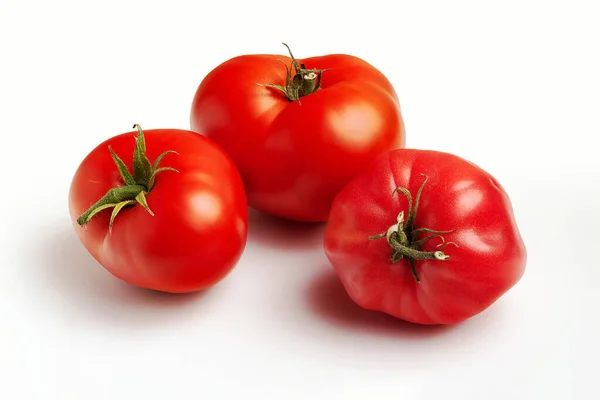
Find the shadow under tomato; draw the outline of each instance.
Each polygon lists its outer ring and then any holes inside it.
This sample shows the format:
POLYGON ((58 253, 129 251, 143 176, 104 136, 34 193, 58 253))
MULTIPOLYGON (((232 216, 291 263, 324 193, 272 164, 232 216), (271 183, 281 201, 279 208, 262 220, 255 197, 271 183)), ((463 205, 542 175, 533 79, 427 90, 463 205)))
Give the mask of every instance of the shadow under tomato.
POLYGON ((381 312, 364 309, 357 305, 348 295, 335 273, 328 267, 326 272, 319 275, 310 282, 307 293, 307 299, 308 305, 312 312, 326 322, 337 327, 367 332, 377 334, 408 337, 417 339, 435 336, 451 331, 455 325, 422 325, 406 322, 381 312))
POLYGON ((282 219, 250 208, 249 211, 249 239, 257 243, 286 250, 299 250, 312 248, 321 246, 324 227, 326 223, 306 223, 282 219))
POLYGON ((114 326, 131 327, 166 326, 164 322, 174 322, 178 319, 189 319, 189 313, 196 315, 202 306, 200 300, 216 288, 188 294, 173 294, 139 288, 120 280, 109 273, 88 253, 71 227, 67 225, 58 231, 48 232, 39 239, 39 265, 42 269, 42 285, 54 296, 50 299, 53 313, 58 310, 67 314, 68 318, 114 326))

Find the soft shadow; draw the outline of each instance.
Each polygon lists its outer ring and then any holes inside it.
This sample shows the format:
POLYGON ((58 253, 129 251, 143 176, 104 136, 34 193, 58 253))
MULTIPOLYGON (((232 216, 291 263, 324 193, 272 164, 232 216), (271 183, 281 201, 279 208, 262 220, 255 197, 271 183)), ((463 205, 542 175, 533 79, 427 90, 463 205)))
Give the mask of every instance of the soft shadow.
POLYGON ((340 328, 356 330, 376 334, 408 337, 417 339, 433 337, 451 331, 455 326, 443 325, 436 325, 432 326, 415 324, 403 321, 381 312, 367 310, 360 307, 348 296, 337 276, 329 266, 328 271, 319 275, 310 283, 307 293, 307 301, 310 308, 314 313, 327 323, 340 328))
POLYGON ((51 308, 51 312, 57 311, 70 320, 84 321, 115 327, 133 327, 140 328, 169 326, 165 324, 192 318, 201 310, 204 297, 215 289, 188 294, 173 294, 144 289, 125 283, 109 273, 91 256, 80 242, 74 231, 66 227, 58 231, 40 238, 38 265, 42 271, 35 271, 42 277, 40 283, 49 296, 47 306, 51 308))
POLYGON ((281 249, 292 250, 296 250, 312 248, 316 246, 321 246, 322 240, 322 234, 326 223, 306 223, 286 220, 249 208, 249 238, 258 243, 276 247, 281 249))

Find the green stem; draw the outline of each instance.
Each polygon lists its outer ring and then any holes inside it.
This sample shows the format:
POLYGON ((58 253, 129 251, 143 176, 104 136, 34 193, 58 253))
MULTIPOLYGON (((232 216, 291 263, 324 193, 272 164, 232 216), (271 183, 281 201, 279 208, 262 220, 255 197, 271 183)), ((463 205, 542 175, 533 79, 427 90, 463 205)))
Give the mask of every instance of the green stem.
POLYGON ((150 215, 154 215, 147 204, 146 197, 151 191, 155 184, 156 175, 160 172, 168 170, 178 172, 176 169, 168 167, 159 168, 160 161, 169 153, 179 154, 171 150, 166 151, 157 157, 154 165, 151 164, 146 155, 146 149, 145 138, 141 127, 137 124, 133 126, 138 130, 133 157, 134 174, 130 172, 125 164, 109 146, 109 151, 124 183, 122 186, 109 189, 105 195, 79 216, 77 223, 81 226, 87 224, 92 218, 101 212, 111 208, 113 209, 109 224, 109 232, 112 233, 112 225, 118 213, 125 207, 140 204, 150 215))
POLYGON ((314 92, 317 84, 318 78, 317 80, 318 75, 313 72, 309 72, 311 73, 304 74, 302 79, 300 88, 299 93, 301 97, 308 95, 314 92))
POLYGON ((450 258, 442 251, 447 245, 452 244, 458 247, 454 242, 446 242, 442 235, 453 232, 454 229, 447 231, 439 231, 427 228, 414 229, 414 223, 423 189, 428 179, 427 175, 420 174, 425 177, 424 181, 419 187, 413 206, 413 200, 409 190, 403 187, 399 187, 394 190, 392 196, 398 192, 404 194, 408 202, 408 216, 405 222, 404 211, 400 212, 395 223, 388 228, 387 232, 369 237, 370 240, 376 240, 385 237, 389 245, 392 249, 391 262, 395 263, 405 258, 408 260, 413 276, 417 282, 421 282, 416 270, 415 261, 420 261, 428 259, 433 259, 442 261, 450 258), (421 246, 428 241, 437 237, 441 238, 442 242, 436 251, 423 251, 421 246), (434 234, 422 239, 418 239, 418 234, 423 232, 433 233, 434 234))
POLYGON ((77 221, 79 225, 83 225, 89 221, 96 214, 95 211, 98 210, 100 211, 107 208, 106 206, 112 206, 125 201, 132 201, 142 192, 146 190, 142 185, 128 185, 116 188, 112 188, 100 199, 95 203, 78 218, 77 221))
POLYGON ((283 44, 288 50, 291 61, 291 66, 284 65, 286 69, 286 77, 285 81, 282 85, 271 83, 262 84, 257 82, 258 85, 276 89, 285 95, 289 101, 295 101, 300 103, 300 98, 311 94, 319 90, 321 85, 322 73, 327 70, 321 69, 307 69, 304 64, 299 64, 293 55, 288 45, 284 43, 283 44))
POLYGON ((389 242, 390 246, 397 252, 405 257, 409 258, 413 260, 420 260, 431 259, 444 260, 450 257, 446 255, 441 251, 433 251, 427 252, 419 250, 418 249, 403 245, 400 240, 396 235, 392 235, 392 236, 389 242))

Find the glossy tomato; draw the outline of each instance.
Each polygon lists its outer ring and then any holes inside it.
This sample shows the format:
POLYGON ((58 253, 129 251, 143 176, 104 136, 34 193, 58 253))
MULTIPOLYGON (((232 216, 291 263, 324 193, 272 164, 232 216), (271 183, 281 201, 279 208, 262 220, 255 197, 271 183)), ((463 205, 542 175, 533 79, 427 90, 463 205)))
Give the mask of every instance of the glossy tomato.
POLYGON ((80 240, 95 259, 116 277, 137 286, 161 291, 177 293, 197 291, 213 285, 225 277, 237 263, 246 244, 248 216, 246 199, 240 175, 231 159, 212 141, 191 131, 162 129, 143 131, 138 127, 138 132, 125 133, 114 137, 99 145, 82 161, 73 178, 69 196, 70 215, 80 240))
POLYGON ((399 149, 379 158, 369 169, 348 184, 335 199, 324 236, 326 254, 350 297, 363 308, 381 311, 404 320, 422 324, 450 324, 460 322, 485 310, 521 279, 526 263, 526 250, 515 221, 510 200, 501 185, 487 172, 460 157, 441 152, 406 149, 399 149))
POLYGON ((250 206, 261 211, 289 219, 312 222, 326 220, 334 197, 350 179, 363 170, 379 155, 387 151, 405 146, 404 126, 397 94, 388 79, 372 65, 354 56, 336 54, 296 60, 290 51, 290 57, 275 55, 244 55, 226 61, 210 72, 200 84, 193 100, 191 111, 191 129, 212 138, 229 153, 238 167, 244 181, 250 206))

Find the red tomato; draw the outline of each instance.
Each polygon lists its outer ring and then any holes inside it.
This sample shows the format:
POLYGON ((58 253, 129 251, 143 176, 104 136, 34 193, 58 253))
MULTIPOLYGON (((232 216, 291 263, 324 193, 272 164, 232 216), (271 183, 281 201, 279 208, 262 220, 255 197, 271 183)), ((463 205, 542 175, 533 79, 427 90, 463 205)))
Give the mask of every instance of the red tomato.
POLYGON ((399 149, 379 158, 370 169, 348 184, 334 200, 331 215, 324 233, 324 245, 326 254, 350 297, 362 308, 381 311, 404 320, 422 324, 450 324, 462 321, 483 311, 518 282, 524 272, 526 261, 526 250, 515 221, 510 200, 501 185, 488 173, 471 163, 451 154, 423 150, 399 149))
POLYGON ((191 129, 209 137, 223 147, 234 160, 243 178, 250 206, 261 211, 292 220, 312 222, 326 220, 334 197, 350 179, 366 168, 377 156, 387 151, 404 146, 405 140, 404 125, 397 95, 388 79, 373 66, 354 56, 338 54, 295 60, 290 52, 290 57, 274 55, 244 55, 229 60, 218 66, 206 76, 197 89, 191 108, 191 129))
POLYGON ((69 197, 70 214, 80 240, 95 259, 116 277, 139 287, 174 293, 192 292, 212 286, 226 276, 237 263, 246 245, 248 219, 246 199, 241 178, 231 159, 215 144, 208 139, 190 131, 166 129, 142 131, 138 125, 139 133, 129 132, 114 137, 97 146, 81 163, 72 180, 69 197))

